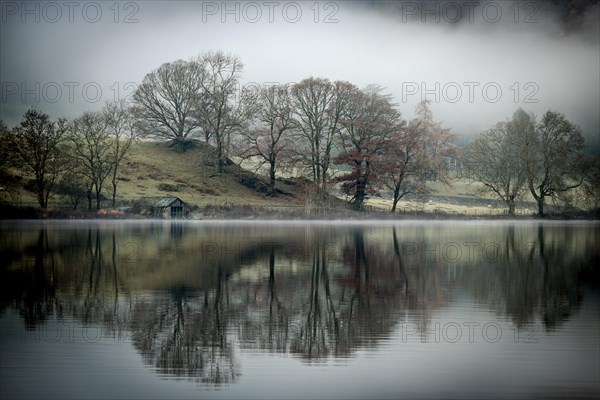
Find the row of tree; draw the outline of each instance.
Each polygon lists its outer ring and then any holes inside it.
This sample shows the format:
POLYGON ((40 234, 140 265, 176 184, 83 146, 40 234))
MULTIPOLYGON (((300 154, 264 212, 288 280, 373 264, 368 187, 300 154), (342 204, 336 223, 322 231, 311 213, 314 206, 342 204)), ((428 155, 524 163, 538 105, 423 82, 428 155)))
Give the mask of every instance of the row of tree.
MULTIPOLYGON (((250 159, 268 167, 270 195, 274 195, 277 170, 295 168, 303 176, 311 177, 320 195, 326 193, 328 182, 339 183, 354 208, 361 209, 366 198, 384 188, 392 193, 392 213, 401 198, 409 194, 421 196, 428 192, 427 180, 447 180, 447 161, 458 157, 452 133, 434 120, 427 101, 418 104, 415 119, 405 121, 389 97, 376 85, 361 89, 350 83, 310 77, 292 85, 239 86, 243 65, 238 57, 218 52, 209 52, 190 60, 166 63, 147 75, 133 97, 133 114, 142 135, 167 139, 182 143, 191 138, 201 138, 214 145, 218 171, 222 171, 228 156, 250 159), (333 165, 344 173, 332 173, 333 165)), ((517 201, 524 199, 527 192, 536 200, 539 215, 543 216, 547 198, 566 201, 572 190, 581 186, 592 196, 598 179, 598 160, 591 161, 582 157, 583 139, 578 128, 557 111, 547 111, 538 123, 535 116, 519 109, 510 121, 500 122, 477 138, 462 155, 465 177, 483 184, 484 188, 505 202, 510 214, 514 214, 517 201)))
POLYGON ((417 107, 417 117, 409 122, 405 121, 389 97, 374 85, 362 90, 350 83, 310 77, 292 85, 239 86, 243 65, 238 57, 218 52, 209 52, 187 61, 180 60, 162 65, 147 75, 134 94, 132 110, 139 132, 145 136, 171 140, 179 147, 185 148, 185 141, 199 137, 214 146, 218 172, 222 171, 229 155, 258 161, 259 166, 268 165, 269 174, 269 194, 274 195, 277 169, 294 167, 304 176, 311 177, 320 195, 325 194, 330 181, 339 182, 355 208, 361 209, 368 195, 386 187, 394 193, 394 210, 399 199, 406 194, 420 194, 426 190, 425 180, 444 178, 444 158, 453 153, 453 135, 433 120, 427 101, 417 107), (332 166, 336 164, 351 172, 332 177, 332 166))
POLYGON ((128 107, 123 101, 107 103, 100 112, 87 112, 72 121, 61 119, 54 121, 45 113, 32 109, 26 112, 20 124, 11 130, 2 124, 2 153, 0 169, 4 172, 9 167, 16 167, 28 173, 33 179, 26 184, 35 193, 40 207, 46 208, 51 194, 58 193, 68 197, 74 209, 86 197, 90 211, 95 201, 95 208, 100 209, 106 182, 109 177, 112 189, 112 206, 115 207, 120 166, 134 139, 134 134, 128 107))
POLYGON ((452 137, 448 129, 444 129, 433 120, 427 101, 419 104, 416 118, 407 123, 392 103, 390 97, 382 94, 378 87, 369 87, 363 90, 347 82, 330 82, 324 79, 308 78, 293 86, 270 86, 261 89, 255 103, 258 109, 253 115, 250 127, 237 137, 236 154, 242 158, 253 157, 268 165, 271 194, 275 187, 276 171, 279 166, 296 166, 304 176, 310 176, 322 193, 326 192, 328 182, 341 183, 341 189, 348 196, 354 208, 361 209, 367 196, 383 188, 391 190, 393 194, 393 212, 400 198, 408 194, 424 194, 426 190, 426 179, 445 178, 444 157, 453 154, 452 137), (333 175, 330 171, 333 164, 345 172, 333 175))
MULTIPOLYGON (((11 131, 4 129, 9 149, 16 149, 16 158, 2 149, 0 156, 1 167, 11 160, 29 170, 33 177, 32 188, 37 194, 40 207, 46 207, 50 193, 55 187, 69 196, 74 207, 85 197, 99 209, 108 177, 112 179, 112 205, 115 206, 119 167, 134 137, 168 140, 179 150, 185 150, 191 140, 203 140, 213 146, 216 171, 222 172, 230 157, 249 160, 259 168, 267 165, 269 178, 268 193, 275 196, 277 173, 283 169, 294 170, 301 176, 311 178, 320 199, 326 194, 330 183, 338 183, 354 208, 361 210, 367 197, 384 189, 392 193, 392 213, 400 199, 407 195, 424 196, 428 191, 427 181, 447 180, 448 160, 458 158, 454 135, 434 119, 427 100, 418 104, 415 117, 407 121, 380 87, 374 85, 361 89, 349 82, 310 77, 295 84, 239 85, 243 66, 238 57, 218 51, 205 53, 186 61, 182 60, 164 64, 146 75, 129 102, 121 101, 107 104, 100 112, 87 112, 71 122, 62 119, 52 122, 47 115, 31 109, 26 113, 21 124, 11 131)), ((538 123, 535 116, 519 109, 510 121, 500 122, 479 136, 462 155, 465 177, 483 184, 484 188, 504 201, 513 215, 517 202, 529 191, 538 204, 539 215, 543 215, 546 199, 564 196, 584 183, 598 181, 598 163, 581 162, 582 137, 578 128, 559 113, 548 110, 538 123)))
POLYGON ((584 141, 579 128, 559 112, 548 110, 538 121, 535 115, 518 108, 510 120, 499 122, 485 132, 479 135, 464 153, 464 176, 483 185, 485 191, 490 192, 506 203, 510 215, 514 214, 517 200, 523 200, 528 192, 536 200, 539 216, 544 216, 547 199, 551 198, 569 202, 568 196, 573 189, 583 186, 585 192, 592 196, 597 191, 599 175, 597 157, 585 157, 582 153, 584 141))

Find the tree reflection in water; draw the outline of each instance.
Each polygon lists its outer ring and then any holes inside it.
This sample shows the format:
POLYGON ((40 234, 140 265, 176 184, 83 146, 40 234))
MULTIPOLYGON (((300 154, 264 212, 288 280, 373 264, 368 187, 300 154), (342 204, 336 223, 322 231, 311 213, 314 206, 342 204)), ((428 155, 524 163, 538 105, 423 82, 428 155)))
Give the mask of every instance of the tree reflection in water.
POLYGON ((527 231, 511 226, 507 226, 503 250, 493 262, 483 261, 469 274, 464 277, 463 285, 470 290, 478 301, 510 317, 518 328, 537 322, 538 317, 547 330, 555 329, 568 319, 582 304, 584 284, 598 284, 598 273, 594 269, 598 259, 598 249, 592 244, 599 239, 598 229, 594 228, 585 236, 577 235, 575 227, 569 226, 550 229, 541 223, 533 230, 527 231))
POLYGON ((409 317, 427 323, 431 312, 455 300, 457 286, 493 310, 510 316, 519 327, 539 320, 550 330, 562 324, 581 305, 584 283, 598 284, 598 275, 590 266, 598 261, 597 226, 582 232, 572 225, 550 230, 541 223, 533 229, 508 225, 500 229, 503 245, 495 262, 479 258, 468 261, 457 275, 448 275, 449 265, 444 259, 428 260, 407 257, 405 244, 416 239, 400 226, 384 227, 311 226, 303 230, 277 231, 267 227, 241 233, 235 228, 191 228, 185 225, 123 228, 90 224, 86 229, 33 229, 27 226, 1 237, 1 312, 11 307, 19 311, 27 329, 35 329, 52 315, 74 317, 84 325, 98 325, 117 336, 130 338, 146 364, 153 366, 158 373, 216 385, 236 382, 243 371, 236 355, 239 351, 256 350, 292 354, 311 363, 329 357, 348 357, 361 348, 372 347, 392 335, 398 322, 409 317), (222 243, 240 242, 225 253, 198 253, 199 242, 222 243), (133 264, 122 248, 133 240, 141 247, 133 264))
POLYGON ((226 294, 227 285, 220 266, 215 289, 211 291, 206 291, 203 296, 188 292, 185 287, 173 288, 169 294, 159 293, 135 303, 133 308, 130 327, 133 333, 133 342, 147 363, 155 366, 160 373, 186 377, 205 383, 221 384, 234 382, 239 374, 239 369, 235 361, 232 341, 227 336, 227 326, 228 322, 226 294))
POLYGON ((33 330, 50 316, 55 313, 57 277, 55 272, 55 260, 54 253, 48 242, 47 229, 40 229, 34 242, 28 243, 19 251, 3 241, 0 245, 2 252, 0 259, 2 265, 0 269, 1 295, 0 312, 2 312, 9 306, 16 308, 23 319, 27 330, 33 330), (11 268, 11 266, 23 262, 27 268, 11 268))

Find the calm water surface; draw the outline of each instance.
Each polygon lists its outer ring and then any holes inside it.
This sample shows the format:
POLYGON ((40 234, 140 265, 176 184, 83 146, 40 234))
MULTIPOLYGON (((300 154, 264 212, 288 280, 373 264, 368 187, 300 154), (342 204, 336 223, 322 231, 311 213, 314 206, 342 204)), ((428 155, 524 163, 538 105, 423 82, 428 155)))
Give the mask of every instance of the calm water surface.
POLYGON ((17 222, 0 222, 0 398, 5 399, 32 398, 312 398, 600 398, 600 224, 581 222, 437 222, 361 223, 187 222, 137 221, 17 222))

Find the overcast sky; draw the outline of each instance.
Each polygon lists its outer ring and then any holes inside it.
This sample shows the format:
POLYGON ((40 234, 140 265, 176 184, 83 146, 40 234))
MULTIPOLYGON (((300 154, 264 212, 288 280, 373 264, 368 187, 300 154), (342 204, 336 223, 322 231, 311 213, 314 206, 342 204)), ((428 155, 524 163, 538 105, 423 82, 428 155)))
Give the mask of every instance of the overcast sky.
POLYGON ((510 116, 519 107, 539 115, 549 108, 563 112, 580 126, 589 143, 598 148, 600 123, 600 85, 599 6, 597 1, 578 0, 579 8, 551 7, 546 3, 500 1, 414 2, 246 2, 169 2, 165 1, 105 2, 1 2, 0 46, 2 97, 0 101, 0 117, 10 126, 17 124, 25 111, 32 106, 56 117, 74 118, 85 110, 98 109, 107 101, 130 95, 146 74, 166 62, 193 57, 204 51, 219 49, 239 56, 245 65, 242 81, 246 83, 297 82, 310 76, 349 81, 361 87, 373 83, 383 86, 394 98, 405 118, 412 118, 415 104, 424 96, 432 100, 433 115, 460 136, 469 137, 510 116))

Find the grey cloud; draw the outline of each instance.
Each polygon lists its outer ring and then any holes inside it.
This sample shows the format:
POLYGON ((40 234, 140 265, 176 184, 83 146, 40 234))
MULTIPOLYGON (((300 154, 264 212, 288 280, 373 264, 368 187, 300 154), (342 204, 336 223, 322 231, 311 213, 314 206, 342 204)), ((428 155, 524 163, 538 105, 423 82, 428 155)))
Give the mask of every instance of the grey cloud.
MULTIPOLYGON (((518 106, 539 114, 550 108, 563 112, 580 125, 589 143, 598 147, 600 96, 600 55, 598 43, 598 1, 546 2, 536 3, 536 23, 515 23, 510 7, 524 7, 518 2, 476 2, 473 22, 464 17, 458 22, 423 20, 419 14, 422 2, 403 2, 417 8, 417 15, 403 15, 401 2, 343 3, 339 2, 303 3, 283 2, 267 3, 205 2, 152 2, 119 2, 119 14, 110 8, 114 3, 99 3, 103 16, 95 23, 88 22, 94 15, 75 14, 71 23, 65 15, 54 23, 45 21, 40 2, 40 22, 36 23, 31 15, 7 14, 6 3, 21 6, 22 2, 4 2, 0 33, 1 83, 0 116, 10 126, 16 124, 28 107, 34 106, 57 117, 73 118, 85 110, 100 108, 105 101, 129 95, 146 74, 164 62, 193 57, 202 51, 219 49, 239 55, 246 67, 243 77, 244 82, 296 82, 310 75, 347 80, 361 86, 376 82, 392 94, 405 117, 410 117, 425 88, 430 91, 428 98, 440 100, 432 105, 433 114, 457 133, 469 136, 512 114, 518 106), (492 3, 502 6, 503 17, 493 23, 486 20, 480 10, 492 3), (503 91, 497 100, 494 96, 497 87, 503 91), (56 85, 62 88, 61 96, 56 96, 56 85), (135 23, 123 23, 127 16, 135 23), (408 95, 417 85, 418 92, 408 95), (40 86, 35 99, 36 83, 40 86), (457 99, 457 87, 462 93, 457 99)), ((520 8, 519 18, 524 19, 526 10, 520 8)), ((464 9, 468 2, 453 2, 464 9)), ((90 2, 81 2, 82 9, 90 2)))

